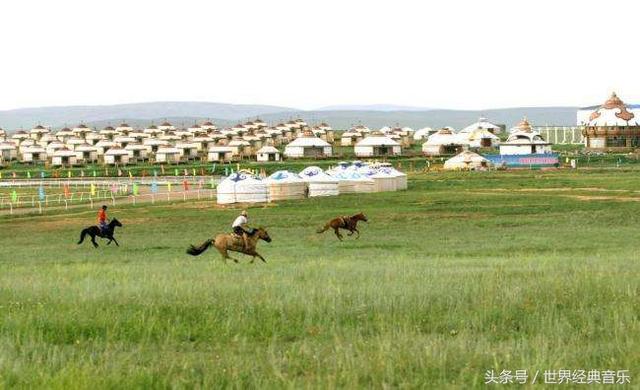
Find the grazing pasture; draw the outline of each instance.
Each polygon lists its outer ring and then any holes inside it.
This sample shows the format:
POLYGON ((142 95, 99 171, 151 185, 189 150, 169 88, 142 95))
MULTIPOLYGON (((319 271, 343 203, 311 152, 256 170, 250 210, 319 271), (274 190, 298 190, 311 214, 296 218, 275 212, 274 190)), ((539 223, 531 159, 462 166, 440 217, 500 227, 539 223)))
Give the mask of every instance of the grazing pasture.
POLYGON ((356 194, 256 206, 249 209, 250 222, 267 227, 273 243, 260 242, 258 249, 267 262, 235 264, 224 264, 215 250, 194 258, 184 253, 190 244, 199 244, 218 232, 228 231, 239 209, 215 208, 212 201, 115 207, 108 211, 125 225, 115 235, 122 246, 76 246, 81 229, 95 221, 94 211, 71 211, 54 215, 0 217, 0 387, 68 388, 229 387, 243 388, 304 387, 483 387, 485 370, 629 369, 632 383, 640 382, 640 227, 640 176, 638 171, 591 171, 436 173, 411 176, 408 192, 356 194), (350 215, 364 211, 370 222, 358 225, 362 237, 339 242, 333 234, 316 235, 316 230, 336 215, 350 215))

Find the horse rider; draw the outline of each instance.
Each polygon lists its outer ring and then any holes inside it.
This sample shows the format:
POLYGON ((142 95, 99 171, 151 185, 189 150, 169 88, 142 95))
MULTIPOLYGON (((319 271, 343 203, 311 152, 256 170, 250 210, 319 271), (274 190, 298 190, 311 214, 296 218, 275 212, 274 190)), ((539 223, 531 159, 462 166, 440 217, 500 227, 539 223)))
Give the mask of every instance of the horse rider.
POLYGON ((106 212, 107 208, 107 206, 103 204, 101 208, 98 212, 98 226, 101 232, 102 233, 103 233, 107 230, 108 226, 108 220, 106 212))
POLYGON ((244 230, 248 223, 248 214, 246 210, 242 210, 239 216, 233 221, 232 228, 234 233, 239 236, 243 239, 243 243, 245 250, 248 246, 247 235, 253 235, 256 229, 252 228, 249 230, 244 230))

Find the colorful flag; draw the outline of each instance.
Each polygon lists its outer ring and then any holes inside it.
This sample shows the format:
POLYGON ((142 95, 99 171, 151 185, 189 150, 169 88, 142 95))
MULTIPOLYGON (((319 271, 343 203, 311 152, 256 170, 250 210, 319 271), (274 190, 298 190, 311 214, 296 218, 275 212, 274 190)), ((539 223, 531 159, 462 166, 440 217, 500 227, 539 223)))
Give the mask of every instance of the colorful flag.
POLYGON ((70 171, 68 171, 68 176, 67 174, 68 178, 70 178, 72 177, 72 172, 70 171))
POLYGON ((16 203, 18 199, 18 196, 16 191, 15 188, 12 192, 11 197, 13 203, 16 203))
POLYGON ((183 183, 183 187, 185 191, 188 191, 189 189, 189 185, 187 180, 184 180, 183 183))
POLYGON ((69 198, 71 194, 70 189, 68 184, 65 184, 64 187, 64 194, 65 198, 69 198))
POLYGON ((167 188, 168 192, 171 192, 171 183, 169 183, 171 182, 167 183, 167 188))
POLYGON ((158 186, 156 181, 154 180, 151 185, 151 192, 153 193, 157 193, 158 189, 158 186))
POLYGON ((38 192, 40 202, 41 201, 45 201, 46 197, 45 190, 43 186, 40 186, 38 192))
POLYGON ((29 171, 27 171, 27 176, 30 180, 31 176, 31 172, 29 171))
POLYGON ((90 187, 90 190, 91 196, 95 196, 96 194, 96 187, 94 183, 92 183, 90 187))

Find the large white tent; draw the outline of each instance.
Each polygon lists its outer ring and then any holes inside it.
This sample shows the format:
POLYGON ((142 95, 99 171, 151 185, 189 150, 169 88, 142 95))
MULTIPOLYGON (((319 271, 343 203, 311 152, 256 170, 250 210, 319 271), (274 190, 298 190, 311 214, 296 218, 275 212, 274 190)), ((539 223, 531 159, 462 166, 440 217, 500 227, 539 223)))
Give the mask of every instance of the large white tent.
POLYGON ((217 204, 244 203, 268 202, 268 190, 266 182, 248 173, 241 171, 230 175, 221 182, 217 188, 217 204))
POLYGON ((301 178, 308 184, 308 194, 310 197, 323 196, 334 196, 339 194, 338 180, 325 173, 322 169, 316 166, 306 167, 300 174, 301 178))
POLYGON ((290 199, 303 199, 306 194, 307 183, 303 181, 301 177, 295 173, 284 170, 277 171, 268 177, 266 181, 269 193, 269 201, 285 200, 290 199))

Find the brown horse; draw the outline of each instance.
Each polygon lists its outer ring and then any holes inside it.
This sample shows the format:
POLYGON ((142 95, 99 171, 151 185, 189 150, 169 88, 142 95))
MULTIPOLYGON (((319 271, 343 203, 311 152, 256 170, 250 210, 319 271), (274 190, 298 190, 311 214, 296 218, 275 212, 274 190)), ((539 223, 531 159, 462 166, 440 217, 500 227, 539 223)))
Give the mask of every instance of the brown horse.
POLYGON ((343 216, 337 217, 329 221, 323 228, 318 230, 317 233, 322 233, 331 228, 333 229, 338 239, 342 241, 343 237, 340 233, 338 229, 344 229, 349 231, 348 236, 352 236, 354 232, 357 233, 356 240, 360 234, 357 228, 358 221, 362 221, 367 222, 368 220, 366 216, 361 212, 352 216, 343 216))
POLYGON ((238 264, 238 260, 229 255, 227 251, 233 251, 249 255, 253 257, 250 262, 253 263, 256 256, 266 263, 266 261, 261 255, 256 252, 257 243, 261 239, 267 242, 272 241, 265 228, 256 228, 251 234, 247 233, 247 246, 245 249, 242 237, 232 233, 225 233, 216 235, 213 239, 207 239, 204 243, 197 247, 191 245, 187 252, 189 255, 197 256, 204 252, 212 245, 219 251, 225 261, 229 258, 238 264))

